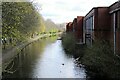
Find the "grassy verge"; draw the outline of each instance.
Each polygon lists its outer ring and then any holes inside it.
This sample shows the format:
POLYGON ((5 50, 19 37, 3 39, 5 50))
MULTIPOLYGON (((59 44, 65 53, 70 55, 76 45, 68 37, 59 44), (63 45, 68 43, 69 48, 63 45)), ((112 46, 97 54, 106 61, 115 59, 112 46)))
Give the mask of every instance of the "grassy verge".
POLYGON ((114 55, 113 50, 111 47, 111 46, 108 42, 103 40, 104 41, 100 41, 100 40, 94 42, 92 46, 80 45, 76 45, 76 41, 73 34, 71 33, 67 33, 69 34, 64 35, 62 41, 63 46, 66 52, 66 54, 71 54, 77 57, 80 57, 80 62, 84 65, 85 65, 86 68, 88 72, 87 73, 89 76, 95 78, 93 77, 100 78, 98 77, 105 78, 103 77, 110 78, 120 79, 120 59, 114 55))

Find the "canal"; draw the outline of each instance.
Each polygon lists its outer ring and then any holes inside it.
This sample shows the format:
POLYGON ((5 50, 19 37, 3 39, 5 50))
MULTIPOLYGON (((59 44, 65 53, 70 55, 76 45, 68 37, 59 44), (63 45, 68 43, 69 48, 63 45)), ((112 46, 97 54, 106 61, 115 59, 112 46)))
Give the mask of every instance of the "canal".
POLYGON ((31 44, 26 47, 20 52, 6 69, 6 71, 7 69, 10 73, 3 73, 3 78, 86 78, 86 73, 85 69, 78 64, 77 63, 73 57, 69 55, 66 55, 63 49, 62 45, 61 40, 57 40, 57 37, 50 37, 52 38, 41 39, 31 44), (12 73, 10 72, 14 72, 12 73))

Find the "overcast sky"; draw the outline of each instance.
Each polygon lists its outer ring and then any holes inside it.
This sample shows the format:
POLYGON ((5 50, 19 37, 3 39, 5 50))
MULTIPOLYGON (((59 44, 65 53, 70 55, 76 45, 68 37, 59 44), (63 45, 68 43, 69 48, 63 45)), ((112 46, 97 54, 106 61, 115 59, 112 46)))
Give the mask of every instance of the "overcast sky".
POLYGON ((73 19, 77 16, 85 16, 93 7, 104 6, 109 6, 115 2, 119 0, 34 0, 34 2, 41 5, 42 9, 40 12, 44 18, 45 19, 50 19, 56 23, 60 23, 73 21, 73 19))

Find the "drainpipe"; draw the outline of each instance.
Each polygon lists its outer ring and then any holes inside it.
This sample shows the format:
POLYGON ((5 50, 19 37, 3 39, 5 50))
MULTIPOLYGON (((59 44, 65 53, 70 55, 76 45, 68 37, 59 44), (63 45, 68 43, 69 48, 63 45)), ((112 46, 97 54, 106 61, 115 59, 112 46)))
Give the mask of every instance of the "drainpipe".
POLYGON ((116 54, 116 22, 115 18, 116 14, 114 12, 113 15, 113 22, 114 34, 114 54, 116 54))
POLYGON ((85 32, 86 34, 85 29, 85 20, 83 18, 83 43, 86 44, 85 38, 86 40, 85 36, 85 32))

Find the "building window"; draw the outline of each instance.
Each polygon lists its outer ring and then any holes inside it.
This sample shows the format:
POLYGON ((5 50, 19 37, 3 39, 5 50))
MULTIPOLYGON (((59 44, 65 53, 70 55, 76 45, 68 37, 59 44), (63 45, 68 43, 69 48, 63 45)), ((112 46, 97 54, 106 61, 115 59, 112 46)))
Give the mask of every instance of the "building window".
POLYGON ((120 11, 118 11, 117 16, 117 25, 119 32, 120 30, 120 11))
POLYGON ((94 29, 94 16, 92 17, 93 21, 93 25, 92 23, 93 27, 93 31, 94 29))

